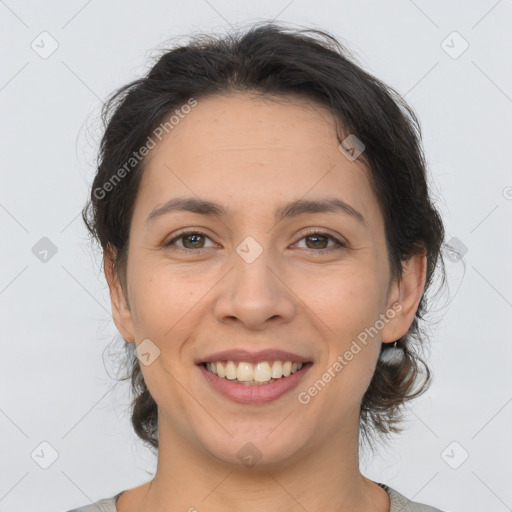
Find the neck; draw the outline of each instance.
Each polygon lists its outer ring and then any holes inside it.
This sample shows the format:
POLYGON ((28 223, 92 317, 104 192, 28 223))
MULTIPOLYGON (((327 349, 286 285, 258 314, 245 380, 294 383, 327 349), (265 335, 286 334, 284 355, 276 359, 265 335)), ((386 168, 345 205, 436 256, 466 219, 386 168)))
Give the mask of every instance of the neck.
MULTIPOLYGON (((341 512, 356 510, 363 512, 389 512, 389 497, 383 489, 360 473, 358 457, 358 431, 357 424, 333 437, 328 447, 321 441, 315 446, 305 447, 287 460, 274 464, 257 464, 251 467, 229 464, 215 458, 190 439, 185 439, 163 422, 159 426, 159 449, 157 470, 154 479, 140 487, 138 493, 139 501, 134 509, 150 512, 173 510, 218 512, 226 510, 252 512, 264 510, 268 512, 289 512, 299 510, 315 511, 330 510, 341 512)), ((118 503, 118 509, 123 512, 130 512, 130 506, 121 507, 122 497, 118 503)))

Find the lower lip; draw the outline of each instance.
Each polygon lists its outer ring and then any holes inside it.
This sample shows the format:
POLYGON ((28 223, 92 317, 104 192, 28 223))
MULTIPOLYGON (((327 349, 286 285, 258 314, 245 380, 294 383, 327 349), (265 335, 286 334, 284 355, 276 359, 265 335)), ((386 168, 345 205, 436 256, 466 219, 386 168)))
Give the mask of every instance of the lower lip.
POLYGON ((251 404, 266 403, 275 400, 291 390, 295 387, 308 371, 313 364, 307 363, 302 368, 294 374, 287 377, 282 377, 275 381, 268 384, 254 385, 246 385, 220 377, 210 372, 202 365, 198 365, 200 369, 207 381, 214 389, 227 398, 240 403, 251 404))

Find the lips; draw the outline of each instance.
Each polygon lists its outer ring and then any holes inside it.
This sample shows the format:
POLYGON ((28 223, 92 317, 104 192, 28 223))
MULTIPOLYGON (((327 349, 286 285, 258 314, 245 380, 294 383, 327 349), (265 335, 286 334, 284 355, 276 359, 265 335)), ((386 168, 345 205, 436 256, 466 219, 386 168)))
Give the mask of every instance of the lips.
POLYGON ((195 362, 205 379, 212 389, 233 401, 245 404, 261 404, 275 400, 295 388, 312 366, 311 358, 289 352, 273 349, 253 352, 238 349, 213 353, 195 362))
POLYGON ((256 352, 252 352, 240 349, 234 349, 213 353, 195 361, 196 364, 200 364, 223 361, 232 361, 236 363, 244 362, 253 363, 253 364, 265 361, 274 361, 278 360, 285 361, 290 361, 293 363, 300 363, 304 364, 312 361, 312 357, 307 357, 289 352, 275 349, 269 349, 256 352))

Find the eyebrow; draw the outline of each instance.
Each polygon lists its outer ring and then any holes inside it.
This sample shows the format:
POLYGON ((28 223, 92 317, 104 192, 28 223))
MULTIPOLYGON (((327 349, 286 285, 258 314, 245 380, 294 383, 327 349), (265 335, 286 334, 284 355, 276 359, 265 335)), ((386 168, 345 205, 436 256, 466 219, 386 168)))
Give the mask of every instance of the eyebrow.
MULTIPOLYGON (((288 218, 296 217, 302 214, 338 212, 350 216, 359 222, 366 225, 366 220, 360 212, 347 203, 337 198, 323 198, 325 199, 313 200, 298 199, 277 208, 274 213, 274 219, 276 223, 288 218)), ((146 220, 146 224, 161 216, 173 212, 180 212, 185 211, 208 216, 223 217, 229 216, 230 212, 221 204, 207 200, 191 197, 178 197, 170 200, 161 206, 156 207, 150 214, 146 220)))

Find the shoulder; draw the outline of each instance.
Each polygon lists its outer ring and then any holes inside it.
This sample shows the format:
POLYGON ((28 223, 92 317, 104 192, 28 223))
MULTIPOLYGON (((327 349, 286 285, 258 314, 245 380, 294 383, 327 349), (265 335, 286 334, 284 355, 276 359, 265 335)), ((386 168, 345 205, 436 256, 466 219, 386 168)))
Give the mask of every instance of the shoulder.
POLYGON ((378 485, 384 488, 388 494, 390 498, 390 512, 443 512, 439 509, 425 504, 414 502, 404 496, 397 491, 384 484, 378 483, 378 485))
POLYGON ((102 499, 94 503, 77 508, 67 511, 68 512, 117 512, 116 503, 122 491, 114 496, 109 498, 102 499))

